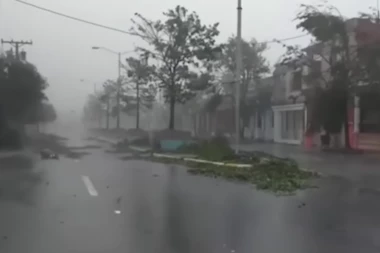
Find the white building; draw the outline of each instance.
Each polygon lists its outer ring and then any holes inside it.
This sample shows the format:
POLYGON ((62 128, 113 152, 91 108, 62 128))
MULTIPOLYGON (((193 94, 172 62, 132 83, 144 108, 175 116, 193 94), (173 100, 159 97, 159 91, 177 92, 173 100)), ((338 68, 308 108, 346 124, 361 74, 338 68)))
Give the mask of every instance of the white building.
POLYGON ((305 131, 305 124, 307 115, 305 105, 305 100, 302 94, 303 83, 302 81, 303 69, 298 69, 294 70, 284 66, 277 66, 274 72, 274 87, 272 99, 272 108, 274 116, 274 127, 273 131, 274 138, 274 142, 280 143, 297 144, 301 144, 303 140, 303 135, 305 131))

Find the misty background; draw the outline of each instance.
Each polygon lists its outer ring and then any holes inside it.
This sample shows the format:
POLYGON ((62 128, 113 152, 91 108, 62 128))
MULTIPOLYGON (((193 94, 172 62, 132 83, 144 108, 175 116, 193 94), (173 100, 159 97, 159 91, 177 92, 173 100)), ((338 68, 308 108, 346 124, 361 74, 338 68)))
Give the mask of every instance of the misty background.
MULTIPOLYGON (((0 0, 0 38, 7 40, 32 40, 34 45, 22 47, 27 53, 27 59, 38 67, 39 71, 46 77, 50 85, 46 93, 60 115, 80 115, 87 96, 94 90, 94 82, 99 88, 106 79, 115 79, 117 75, 117 56, 100 50, 91 50, 91 46, 101 46, 117 51, 126 51, 133 50, 135 46, 142 42, 138 38, 71 20, 33 8, 13 0, 0 0)), ((196 11, 205 25, 220 21, 220 31, 219 42, 223 42, 230 36, 236 33, 236 1, 200 0, 164 0, 160 1, 146 0, 133 1, 117 0, 25 0, 30 3, 62 13, 123 30, 128 31, 132 24, 130 20, 136 11, 153 20, 160 19, 164 11, 177 5, 183 5, 190 11, 196 11)), ((244 39, 254 38, 260 41, 268 41, 302 35, 301 31, 297 30, 292 20, 297 12, 301 3, 308 4, 314 3, 318 1, 292 0, 243 1, 243 18, 242 35, 244 39)), ((376 0, 331 0, 330 3, 338 8, 344 16, 354 16, 360 11, 367 11, 370 6, 376 6, 376 0)), ((284 51, 281 45, 270 43, 265 55, 272 66, 276 62, 284 51)), ((306 36, 289 41, 290 44, 297 44, 305 46, 310 42, 310 37, 306 36)), ((9 49, 7 44, 0 47, 1 52, 9 49)), ((129 56, 133 54, 123 56, 123 60, 129 56)))

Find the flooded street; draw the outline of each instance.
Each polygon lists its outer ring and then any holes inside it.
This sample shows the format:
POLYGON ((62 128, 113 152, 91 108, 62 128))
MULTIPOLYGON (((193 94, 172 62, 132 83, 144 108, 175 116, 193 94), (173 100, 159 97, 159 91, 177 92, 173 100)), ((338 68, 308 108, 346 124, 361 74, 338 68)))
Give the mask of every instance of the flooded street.
MULTIPOLYGON (((311 253, 316 252, 380 252, 380 191, 373 187, 366 187, 346 178, 335 176, 322 178, 315 182, 318 188, 310 189, 288 197, 278 197, 270 193, 255 190, 254 186, 217 179, 188 175, 184 167, 140 161, 122 161, 114 154, 105 153, 103 149, 96 149, 79 159, 42 160, 37 156, 26 159, 15 158, 1 159, 0 184, 0 251, 10 253, 79 253, 160 252, 164 253, 257 252, 311 253)), ((83 145, 91 143, 82 139, 82 143, 67 143, 74 145, 83 145)))

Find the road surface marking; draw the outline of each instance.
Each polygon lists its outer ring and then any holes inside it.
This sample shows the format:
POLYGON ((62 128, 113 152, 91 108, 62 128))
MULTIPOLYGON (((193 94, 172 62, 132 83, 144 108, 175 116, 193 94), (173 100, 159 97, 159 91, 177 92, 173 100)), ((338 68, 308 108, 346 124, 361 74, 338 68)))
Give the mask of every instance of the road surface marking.
POLYGON ((82 179, 88 191, 91 196, 98 196, 98 193, 95 188, 93 184, 88 176, 82 176, 82 179))

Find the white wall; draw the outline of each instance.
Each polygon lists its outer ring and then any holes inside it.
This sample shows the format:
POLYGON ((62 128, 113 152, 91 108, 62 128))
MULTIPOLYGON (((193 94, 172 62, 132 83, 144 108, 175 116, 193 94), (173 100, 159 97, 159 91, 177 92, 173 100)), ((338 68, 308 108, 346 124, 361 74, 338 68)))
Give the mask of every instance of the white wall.
MULTIPOLYGON (((294 104, 279 106, 274 106, 272 107, 274 114, 274 142, 280 143, 295 144, 301 144, 302 140, 303 132, 300 132, 301 138, 300 140, 284 139, 283 139, 281 135, 282 129, 281 113, 283 112, 290 111, 303 111, 304 113, 305 107, 303 103, 298 103, 300 104, 294 104)), ((304 125, 304 119, 300 124, 304 125)), ((303 129, 302 127, 300 131, 304 130, 303 129)))
POLYGON ((274 129, 272 125, 272 110, 270 109, 261 115, 261 127, 258 126, 258 119, 259 115, 257 113, 253 116, 251 118, 250 122, 250 126, 251 138, 257 140, 269 141, 273 141, 274 135, 274 129))

